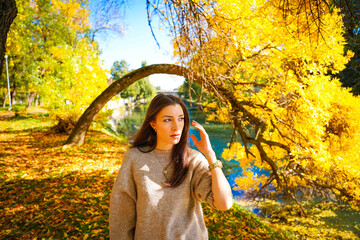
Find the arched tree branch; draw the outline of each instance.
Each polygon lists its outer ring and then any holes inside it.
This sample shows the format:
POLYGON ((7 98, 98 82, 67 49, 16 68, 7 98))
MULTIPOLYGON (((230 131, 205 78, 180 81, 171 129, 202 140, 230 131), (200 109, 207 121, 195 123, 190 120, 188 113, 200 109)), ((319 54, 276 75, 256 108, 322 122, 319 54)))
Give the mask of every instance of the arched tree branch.
POLYGON ((191 78, 189 71, 185 68, 177 65, 169 64, 155 64, 140 68, 129 73, 113 83, 98 96, 90 105, 85 111, 77 122, 74 128, 66 142, 65 145, 73 146, 74 145, 80 145, 84 143, 86 134, 93 120, 98 113, 111 98, 130 85, 138 80, 153 74, 167 74, 183 76, 187 78, 191 78))

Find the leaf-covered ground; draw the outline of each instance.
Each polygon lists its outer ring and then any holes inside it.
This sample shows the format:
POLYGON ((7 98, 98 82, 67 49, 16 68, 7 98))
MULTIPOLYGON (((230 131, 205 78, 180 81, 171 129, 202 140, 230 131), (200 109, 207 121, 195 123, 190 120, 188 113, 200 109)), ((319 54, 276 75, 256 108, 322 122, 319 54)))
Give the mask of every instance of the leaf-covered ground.
MULTIPOLYGON (((0 239, 108 239, 108 213, 110 192, 121 163, 122 156, 128 147, 127 143, 122 142, 99 131, 90 131, 87 136, 86 145, 64 149, 63 144, 68 136, 54 133, 50 128, 56 124, 43 114, 24 114, 1 117, 7 114, 0 113, 0 239)), ((274 227, 243 208, 234 205, 231 210, 224 212, 215 211, 208 206, 204 205, 205 220, 209 231, 209 239, 281 239, 302 238, 289 233, 285 225, 274 227)))
POLYGON ((49 129, 54 123, 46 119, 46 117, 33 115, 32 118, 21 116, 0 120, 0 239, 32 239, 36 238, 55 239, 84 239, 88 238, 95 239, 106 239, 109 233, 107 228, 109 197, 112 185, 120 164, 121 158, 127 146, 99 132, 91 131, 88 136, 87 144, 80 147, 65 149, 61 147, 68 136, 56 134, 49 129))
MULTIPOLYGON (((63 144, 68 136, 56 134, 49 129, 56 123, 48 120, 45 115, 27 115, 23 114, 19 116, 0 118, 0 239, 108 239, 108 212, 110 192, 121 162, 122 156, 128 145, 100 132, 89 131, 86 145, 64 149, 63 144)), ((205 206, 206 220, 209 230, 210 238, 215 239, 238 239, 233 233, 237 231, 249 239, 257 239, 258 228, 264 231, 263 236, 273 236, 275 232, 248 213, 242 216, 236 209, 227 212, 221 215, 205 206), (226 228, 228 220, 233 221, 232 225, 226 228)))

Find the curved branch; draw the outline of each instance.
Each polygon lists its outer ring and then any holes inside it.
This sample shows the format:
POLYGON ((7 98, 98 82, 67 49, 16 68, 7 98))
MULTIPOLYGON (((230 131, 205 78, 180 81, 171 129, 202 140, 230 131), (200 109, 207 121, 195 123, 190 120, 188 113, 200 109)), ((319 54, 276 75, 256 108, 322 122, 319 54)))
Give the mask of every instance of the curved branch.
POLYGON ((71 146, 76 145, 80 145, 84 143, 86 134, 93 120, 98 113, 111 98, 130 85, 138 80, 139 80, 153 74, 168 74, 182 76, 188 78, 190 77, 190 74, 185 67, 180 66, 171 64, 155 64, 140 68, 129 73, 113 83, 98 96, 90 105, 85 111, 77 122, 65 144, 71 146))

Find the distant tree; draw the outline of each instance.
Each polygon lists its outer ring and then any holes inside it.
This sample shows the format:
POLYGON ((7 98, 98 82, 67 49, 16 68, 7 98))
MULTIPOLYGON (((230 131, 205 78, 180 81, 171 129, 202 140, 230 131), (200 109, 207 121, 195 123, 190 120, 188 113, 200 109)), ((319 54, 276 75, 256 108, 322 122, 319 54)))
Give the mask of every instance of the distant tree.
MULTIPOLYGON (((122 61, 115 61, 111 69, 111 74, 112 78, 116 81, 118 80, 130 72, 129 65, 125 60, 120 60, 122 61)), ((123 98, 126 98, 135 97, 138 92, 140 90, 138 86, 139 85, 133 84, 128 87, 120 92, 120 96, 123 98)))
POLYGON ((135 85, 137 85, 139 87, 139 91, 136 95, 135 97, 137 100, 144 99, 148 99, 152 97, 156 94, 156 91, 154 87, 150 82, 148 78, 149 77, 146 77, 136 82, 135 85))
POLYGON ((183 84, 180 86, 178 90, 179 94, 183 95, 185 99, 187 99, 200 102, 202 98, 202 90, 201 86, 194 81, 189 81, 189 79, 185 79, 183 84))
POLYGON ((134 83, 120 92, 120 96, 123 98, 136 98, 137 100, 138 93, 139 95, 140 89, 139 84, 137 84, 136 82, 134 83))
POLYGON ((110 73, 113 79, 116 81, 118 80, 125 75, 130 72, 129 65, 125 60, 121 60, 119 63, 119 61, 115 61, 111 69, 111 73, 110 73))
MULTIPOLYGON (((120 96, 123 98, 129 98, 131 97, 137 100, 150 98, 155 95, 156 91, 155 89, 149 81, 148 77, 146 77, 132 84, 120 92, 120 96)), ((130 72, 129 68, 129 64, 124 60, 119 61, 115 61, 112 68, 111 69, 111 74, 115 81, 119 80, 121 78, 130 72)), ((141 64, 143 68, 144 67, 148 64, 144 60, 141 64)))
MULTIPOLYGON (((136 82, 136 83, 139 87, 139 92, 136 97, 136 99, 147 99, 151 98, 156 94, 156 90, 154 86, 150 83, 149 78, 150 77, 146 77, 142 79, 136 82)), ((147 62, 142 60, 141 67, 143 67, 147 66, 147 62)))

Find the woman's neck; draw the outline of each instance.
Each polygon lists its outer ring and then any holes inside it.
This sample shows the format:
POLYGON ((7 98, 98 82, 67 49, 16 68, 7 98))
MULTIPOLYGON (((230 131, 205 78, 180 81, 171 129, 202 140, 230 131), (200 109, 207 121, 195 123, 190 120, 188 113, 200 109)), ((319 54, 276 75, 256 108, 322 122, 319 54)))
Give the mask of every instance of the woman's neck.
POLYGON ((165 151, 169 151, 173 149, 174 145, 173 144, 169 144, 163 145, 157 144, 156 147, 156 149, 165 151))

